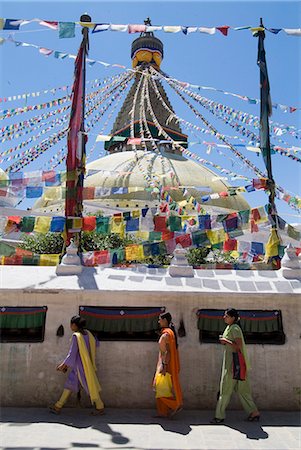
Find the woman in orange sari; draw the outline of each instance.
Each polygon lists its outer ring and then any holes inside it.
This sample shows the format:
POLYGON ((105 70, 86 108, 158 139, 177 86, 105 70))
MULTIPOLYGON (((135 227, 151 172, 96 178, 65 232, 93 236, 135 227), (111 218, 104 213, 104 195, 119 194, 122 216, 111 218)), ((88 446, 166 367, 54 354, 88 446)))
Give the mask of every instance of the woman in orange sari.
POLYGON ((171 386, 170 395, 161 397, 157 389, 156 398, 156 402, 157 412, 159 417, 172 417, 183 408, 182 393, 179 378, 180 365, 179 360, 178 348, 176 332, 172 323, 172 317, 170 313, 166 312, 159 316, 159 324, 161 329, 159 343, 159 353, 157 366, 153 384, 156 388, 159 376, 167 376, 171 381, 171 386))

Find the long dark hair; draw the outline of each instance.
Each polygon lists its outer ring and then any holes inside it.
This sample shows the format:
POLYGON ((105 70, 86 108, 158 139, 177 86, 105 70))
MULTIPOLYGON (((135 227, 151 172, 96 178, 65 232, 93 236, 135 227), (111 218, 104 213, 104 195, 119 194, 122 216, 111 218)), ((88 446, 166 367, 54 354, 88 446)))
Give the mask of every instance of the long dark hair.
POLYGON ((240 321, 239 312, 234 308, 227 308, 225 311, 226 314, 231 317, 235 319, 234 322, 236 324, 240 326, 241 328, 240 321))
POLYGON ((83 333, 84 329, 86 325, 86 320, 80 316, 78 315, 76 315, 72 317, 70 322, 71 324, 75 324, 78 327, 79 331, 79 332, 83 333))
POLYGON ((168 312, 166 312, 161 314, 158 316, 162 319, 166 319, 168 323, 168 328, 169 328, 173 331, 175 338, 176 348, 178 348, 178 344, 177 335, 174 325, 172 321, 172 317, 170 313, 168 312))

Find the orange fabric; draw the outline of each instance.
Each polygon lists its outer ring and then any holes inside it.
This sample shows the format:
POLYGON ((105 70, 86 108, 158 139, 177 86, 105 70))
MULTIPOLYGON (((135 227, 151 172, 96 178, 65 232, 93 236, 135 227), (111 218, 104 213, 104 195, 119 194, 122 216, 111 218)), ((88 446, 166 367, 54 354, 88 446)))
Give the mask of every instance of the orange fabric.
POLYGON ((159 416, 162 416, 167 417, 169 412, 169 408, 164 402, 164 400, 167 400, 167 398, 163 398, 163 397, 161 398, 157 398, 156 401, 156 405, 157 411, 159 416))
POLYGON ((164 397, 157 399, 157 410, 160 415, 168 415, 167 413, 168 409, 175 410, 183 404, 182 397, 182 392, 179 379, 180 365, 178 350, 176 347, 176 343, 175 336, 173 332, 170 328, 165 328, 161 331, 169 336, 168 340, 170 351, 170 360, 167 366, 167 372, 171 374, 172 380, 173 389, 175 398, 168 398, 164 397))

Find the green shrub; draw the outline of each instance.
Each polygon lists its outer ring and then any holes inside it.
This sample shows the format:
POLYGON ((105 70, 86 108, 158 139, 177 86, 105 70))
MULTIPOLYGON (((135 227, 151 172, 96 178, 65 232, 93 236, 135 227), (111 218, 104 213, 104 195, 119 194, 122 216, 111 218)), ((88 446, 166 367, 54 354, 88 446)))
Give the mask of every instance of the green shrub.
POLYGON ((31 251, 37 254, 59 254, 62 252, 64 241, 61 235, 58 233, 47 232, 49 233, 43 234, 37 233, 33 235, 22 235, 23 242, 19 246, 20 248, 31 251))

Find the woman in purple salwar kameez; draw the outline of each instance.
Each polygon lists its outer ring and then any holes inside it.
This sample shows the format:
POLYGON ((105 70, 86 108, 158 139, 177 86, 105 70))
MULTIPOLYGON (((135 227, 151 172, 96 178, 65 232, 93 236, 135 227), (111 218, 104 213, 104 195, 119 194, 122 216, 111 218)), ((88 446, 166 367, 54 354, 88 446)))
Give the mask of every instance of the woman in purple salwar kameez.
POLYGON ((70 349, 68 354, 64 361, 57 366, 58 371, 66 372, 70 368, 71 370, 66 381, 62 395, 58 401, 54 405, 50 407, 50 411, 54 413, 59 414, 62 408, 68 399, 72 392, 78 393, 82 387, 90 397, 92 404, 95 404, 96 409, 94 414, 103 414, 104 410, 104 405, 101 399, 100 394, 101 388, 96 375, 95 354, 96 347, 99 343, 92 334, 88 330, 84 329, 85 325, 85 320, 79 316, 72 317, 70 326, 73 333, 70 349))

